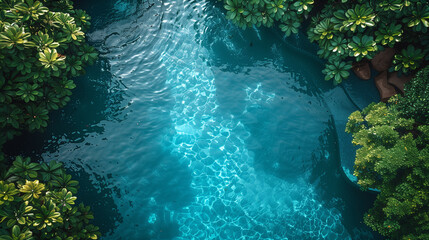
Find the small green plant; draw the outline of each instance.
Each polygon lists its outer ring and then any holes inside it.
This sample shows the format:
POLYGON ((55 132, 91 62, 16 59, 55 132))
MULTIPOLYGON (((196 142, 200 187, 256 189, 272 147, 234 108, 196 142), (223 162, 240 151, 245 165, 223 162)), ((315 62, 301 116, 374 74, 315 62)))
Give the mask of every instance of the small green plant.
POLYGON ((380 43, 383 45, 386 45, 393 48, 396 43, 401 41, 402 32, 401 28, 403 27, 399 24, 395 24, 393 23, 389 25, 381 25, 379 29, 375 32, 376 38, 375 42, 380 43))
POLYGON ((4 32, 0 33, 0 48, 4 48, 8 49, 17 48, 18 50, 22 50, 26 47, 31 47, 32 43, 27 39, 32 35, 30 33, 26 32, 25 33, 25 29, 18 26, 17 25, 5 24, 4 28, 4 32))
POLYGON ((350 63, 348 63, 340 61, 337 61, 333 62, 328 62, 328 64, 326 64, 325 69, 322 71, 325 75, 325 80, 328 80, 333 79, 335 85, 341 83, 342 80, 347 78, 350 74, 349 71, 352 67, 350 63))
POLYGON ((396 71, 400 71, 404 73, 406 73, 410 71, 410 70, 414 70, 418 68, 423 60, 424 56, 424 52, 420 49, 416 49, 413 45, 409 45, 407 48, 402 50, 400 54, 396 54, 394 58, 393 63, 394 64, 393 69, 396 71))
POLYGON ((10 168, 4 169, 0 173, 0 239, 6 240, 57 239, 98 239, 100 235, 97 227, 89 223, 93 216, 89 208, 80 203, 77 207, 75 203, 78 182, 71 179, 71 175, 66 174, 62 164, 54 161, 39 164, 31 162, 29 158, 17 157, 10 168))
POLYGON ((326 48, 334 53, 337 53, 341 55, 347 55, 349 51, 347 40, 339 36, 337 36, 328 43, 331 45, 326 48))
POLYGON ((293 6, 297 8, 297 11, 299 14, 307 11, 307 12, 311 11, 312 8, 314 3, 314 0, 299 0, 294 2, 293 6))
POLYGON ((298 32, 299 26, 300 28, 300 23, 295 21, 292 19, 283 21, 285 23, 280 25, 280 29, 284 32, 287 37, 291 35, 292 33, 297 34, 298 32))
POLYGON ((428 2, 424 3, 423 2, 417 1, 416 6, 416 8, 409 10, 410 14, 405 18, 402 21, 408 25, 408 27, 412 27, 416 32, 421 32, 426 33, 429 26, 429 7, 427 3, 428 2))
POLYGON ((374 19, 376 15, 373 11, 374 10, 370 7, 366 5, 357 5, 352 9, 348 9, 345 13, 345 19, 343 22, 343 26, 345 30, 349 30, 353 32, 355 32, 359 27, 363 29, 367 27, 373 27, 375 24, 374 19))
POLYGON ((333 38, 334 26, 330 19, 325 19, 315 26, 313 33, 319 38, 316 40, 331 39, 333 38))
POLYGON ((369 57, 370 59, 371 53, 371 52, 375 52, 377 49, 376 43, 373 38, 373 37, 367 36, 365 35, 361 36, 353 36, 352 40, 353 41, 348 44, 348 46, 351 50, 349 55, 355 57, 357 61, 361 60, 365 57, 369 57))

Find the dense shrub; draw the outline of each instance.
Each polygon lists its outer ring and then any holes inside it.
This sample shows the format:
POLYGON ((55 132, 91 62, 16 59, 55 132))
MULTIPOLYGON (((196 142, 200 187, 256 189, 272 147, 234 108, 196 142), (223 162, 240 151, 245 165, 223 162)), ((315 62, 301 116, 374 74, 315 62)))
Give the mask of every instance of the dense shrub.
POLYGON ((71 175, 66 174, 62 164, 52 161, 49 163, 32 163, 29 158, 17 157, 13 164, 9 169, 3 168, 0 174, 0 239, 5 240, 50 239, 97 239, 100 235, 97 227, 89 223, 93 216, 89 208, 81 204, 75 206, 76 197, 74 196, 77 192, 78 186, 78 182, 71 179, 71 175))
POLYGON ((227 11, 226 17, 236 24, 244 29, 245 28, 251 26, 263 26, 270 27, 277 23, 278 23, 281 30, 288 36, 293 33, 297 33, 302 21, 304 20, 304 16, 310 12, 313 6, 314 0, 296 0, 292 1, 278 0, 224 0, 224 6, 227 11))
POLYGON ((399 71, 406 73, 420 68, 429 57, 428 39, 429 15, 429 5, 427 0, 412 0, 408 1, 392 0, 375 1, 365 0, 351 1, 346 0, 342 1, 329 1, 318 15, 313 17, 308 32, 309 39, 318 43, 320 49, 318 53, 320 57, 328 60, 325 72, 327 80, 333 78, 336 85, 348 76, 344 75, 336 68, 336 72, 332 71, 332 66, 343 61, 349 62, 339 70, 348 70, 351 66, 351 60, 359 61, 363 59, 370 59, 379 51, 386 47, 394 47, 397 51, 393 61, 393 65, 390 71, 399 71))
POLYGON ((0 145, 23 131, 33 131, 47 127, 48 113, 52 110, 56 110, 65 106, 70 99, 71 91, 75 86, 72 77, 84 73, 83 66, 93 63, 97 56, 96 50, 85 43, 85 32, 90 26, 90 18, 84 11, 73 9, 72 2, 68 0, 62 0, 58 1, 48 0, 35 1, 31 0, 1 0, 0 5, 0 145))
POLYGON ((354 174, 358 179, 358 183, 363 189, 374 188, 380 190, 373 207, 364 217, 365 223, 376 231, 392 239, 429 239, 429 125, 420 125, 416 127, 414 120, 401 117, 400 113, 394 104, 388 106, 384 103, 372 103, 361 112, 357 111, 351 114, 345 130, 353 135, 353 143, 362 147, 356 151, 355 169, 354 174))
POLYGON ((398 109, 400 110, 402 115, 409 118, 414 118, 418 122, 424 124, 429 125, 429 66, 425 67, 425 68, 418 72, 416 76, 409 83, 405 84, 405 94, 403 97, 399 97, 399 99, 397 102, 398 109))

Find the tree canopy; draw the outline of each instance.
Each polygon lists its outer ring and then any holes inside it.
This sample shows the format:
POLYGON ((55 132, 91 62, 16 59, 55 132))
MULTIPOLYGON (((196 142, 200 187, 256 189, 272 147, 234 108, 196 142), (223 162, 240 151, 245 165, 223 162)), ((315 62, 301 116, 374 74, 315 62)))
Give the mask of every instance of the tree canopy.
POLYGON ((413 118, 403 118, 397 108, 396 104, 398 100, 394 98, 388 106, 384 103, 371 104, 361 112, 357 111, 351 114, 345 130, 353 135, 353 144, 361 146, 356 152, 355 169, 354 174, 358 179, 358 184, 365 189, 372 188, 380 190, 373 207, 368 212, 364 217, 365 223, 376 231, 393 239, 429 239, 429 125, 417 125, 413 118))

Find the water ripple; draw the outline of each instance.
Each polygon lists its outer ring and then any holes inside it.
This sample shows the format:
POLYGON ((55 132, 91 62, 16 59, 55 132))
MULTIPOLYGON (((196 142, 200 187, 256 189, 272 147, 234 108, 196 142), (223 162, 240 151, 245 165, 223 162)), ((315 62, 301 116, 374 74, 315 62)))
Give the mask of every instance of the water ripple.
POLYGON ((250 29, 242 31, 225 19, 217 3, 209 1, 176 1, 105 0, 101 5, 97 0, 77 1, 92 15, 94 27, 88 37, 100 52, 100 60, 80 81, 71 103, 63 110, 53 115, 47 133, 26 142, 34 142, 33 151, 38 152, 47 161, 54 159, 64 162, 67 167, 75 169, 76 176, 84 186, 80 198, 95 204, 95 218, 106 233, 105 239, 373 239, 372 233, 359 222, 363 213, 373 198, 363 194, 348 185, 340 172, 337 141, 332 115, 336 111, 349 111, 338 104, 326 103, 327 96, 332 90, 331 84, 322 81, 321 64, 295 46, 311 46, 298 37, 284 42, 281 37, 266 29, 250 29))

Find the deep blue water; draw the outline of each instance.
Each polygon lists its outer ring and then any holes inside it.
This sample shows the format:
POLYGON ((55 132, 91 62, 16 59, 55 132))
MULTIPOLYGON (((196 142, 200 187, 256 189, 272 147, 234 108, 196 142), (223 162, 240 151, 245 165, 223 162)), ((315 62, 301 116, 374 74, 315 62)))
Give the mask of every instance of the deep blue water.
POLYGON ((241 30, 226 20, 216 2, 204 1, 160 1, 148 2, 125 0, 108 0, 101 2, 93 0, 78 2, 77 7, 84 8, 91 14, 93 27, 87 38, 100 50, 100 60, 88 70, 87 75, 76 80, 78 86, 74 93, 72 102, 64 109, 52 115, 50 125, 45 133, 24 136, 9 144, 9 152, 26 154, 44 161, 56 160, 63 161, 81 184, 79 199, 93 206, 96 222, 105 233, 103 239, 351 239, 376 239, 375 234, 361 222, 363 214, 370 207, 375 196, 371 193, 361 192, 347 177, 343 170, 350 171, 354 156, 354 149, 350 143, 350 137, 343 133, 347 115, 377 98, 374 86, 370 83, 351 79, 341 87, 333 87, 331 82, 325 82, 321 73, 323 66, 304 34, 285 39, 276 30, 264 29, 241 30))

